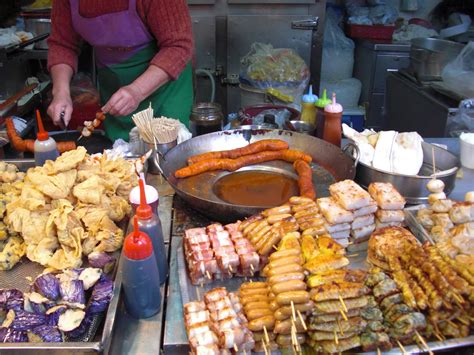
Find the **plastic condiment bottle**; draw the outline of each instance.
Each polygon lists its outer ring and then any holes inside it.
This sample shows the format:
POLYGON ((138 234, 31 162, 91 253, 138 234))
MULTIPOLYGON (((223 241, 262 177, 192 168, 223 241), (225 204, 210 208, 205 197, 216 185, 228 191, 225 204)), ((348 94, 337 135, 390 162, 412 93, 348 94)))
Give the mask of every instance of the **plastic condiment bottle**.
POLYGON ((168 273, 168 263, 161 223, 158 215, 154 214, 151 207, 146 202, 146 198, 143 179, 139 179, 140 197, 140 204, 136 210, 136 216, 138 220, 138 226, 140 231, 146 233, 151 239, 154 253, 159 272, 161 284, 163 284, 166 280, 168 273))
POLYGON ((326 89, 324 89, 322 97, 321 97, 316 101, 315 106, 317 111, 316 116, 316 134, 318 138, 323 138, 324 124, 324 107, 331 103, 331 100, 327 98, 327 96, 326 89))
POLYGON ((161 307, 161 297, 159 273, 154 254, 151 240, 149 236, 139 230, 137 216, 134 219, 134 230, 125 239, 123 249, 122 270, 123 278, 122 285, 124 292, 124 301, 127 312, 134 318, 148 318, 159 312, 161 307))
MULTIPOLYGON (((159 199, 159 195, 157 190, 152 186, 147 184, 143 173, 139 176, 145 183, 145 187, 146 203, 151 206, 153 213, 158 214, 159 199)), ((129 201, 132 207, 132 210, 135 212, 137 208, 140 204, 140 187, 136 185, 131 191, 129 197, 129 201)))
POLYGON ((47 131, 45 131, 43 125, 39 110, 36 110, 36 116, 37 120, 38 128, 37 138, 34 143, 34 157, 36 166, 41 166, 48 160, 54 160, 59 157, 59 153, 57 147, 56 141, 50 137, 47 131))
POLYGON ((316 123, 316 109, 315 104, 318 99, 318 98, 315 94, 314 96, 312 89, 312 85, 310 85, 309 88, 308 94, 303 95, 302 98, 302 105, 301 120, 308 123, 315 125, 316 123))
POLYGON ((336 102, 336 95, 334 92, 332 98, 332 103, 327 105, 324 110, 324 124, 323 139, 339 147, 340 147, 341 143, 342 128, 342 121, 343 107, 336 102))

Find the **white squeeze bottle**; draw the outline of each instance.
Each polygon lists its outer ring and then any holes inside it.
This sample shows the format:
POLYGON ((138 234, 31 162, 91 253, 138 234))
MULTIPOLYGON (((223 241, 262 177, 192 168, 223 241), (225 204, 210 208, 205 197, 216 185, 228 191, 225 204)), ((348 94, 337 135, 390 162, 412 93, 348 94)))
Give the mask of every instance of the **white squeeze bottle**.
POLYGON ((39 110, 36 110, 36 116, 37 120, 38 128, 37 138, 34 143, 34 157, 36 166, 42 166, 48 160, 54 160, 59 157, 59 153, 57 147, 56 141, 50 137, 47 131, 45 131, 43 125, 39 110))

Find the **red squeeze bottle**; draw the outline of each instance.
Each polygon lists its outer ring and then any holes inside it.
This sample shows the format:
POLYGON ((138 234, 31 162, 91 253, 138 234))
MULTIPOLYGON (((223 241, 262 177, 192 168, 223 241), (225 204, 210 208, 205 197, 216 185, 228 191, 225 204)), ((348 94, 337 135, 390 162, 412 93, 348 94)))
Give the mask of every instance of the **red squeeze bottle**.
POLYGON ((158 215, 153 212, 151 206, 147 204, 147 198, 145 194, 145 181, 141 178, 139 179, 140 203, 136 210, 136 216, 138 219, 138 229, 148 235, 152 241, 153 249, 160 276, 161 284, 165 283, 168 273, 168 262, 161 222, 158 215))
POLYGON ((336 95, 334 92, 332 98, 332 103, 325 106, 324 113, 324 122, 323 139, 339 147, 341 146, 342 126, 342 121, 343 107, 336 102, 336 95))
POLYGON ((122 285, 124 292, 124 303, 127 311, 133 318, 148 318, 158 313, 161 307, 161 297, 159 273, 153 250, 153 246, 149 236, 139 230, 138 223, 138 218, 134 217, 133 221, 134 229, 125 239, 123 249, 122 271, 123 277, 122 285))
POLYGON ((57 149, 57 145, 55 140, 49 136, 48 132, 44 130, 43 124, 39 110, 36 110, 36 114, 38 129, 37 138, 34 143, 34 157, 36 166, 42 166, 48 160, 54 160, 59 157, 59 153, 57 149))

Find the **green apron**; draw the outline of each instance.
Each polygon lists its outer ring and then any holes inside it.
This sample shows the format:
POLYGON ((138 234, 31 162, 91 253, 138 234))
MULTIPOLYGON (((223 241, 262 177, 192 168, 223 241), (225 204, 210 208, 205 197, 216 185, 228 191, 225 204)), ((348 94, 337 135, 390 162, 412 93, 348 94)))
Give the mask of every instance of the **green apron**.
MULTIPOLYGON (((178 119, 188 127, 193 99, 192 69, 190 62, 177 79, 169 82, 165 84, 140 103, 136 111, 127 116, 116 117, 109 114, 104 122, 107 137, 114 141, 120 138, 128 141, 130 131, 134 126, 131 116, 137 112, 146 109, 151 102, 155 117, 163 116, 178 119)), ((130 84, 148 68, 152 59, 158 51, 156 43, 152 42, 149 45, 124 62, 101 68, 98 69, 99 90, 102 104, 106 103, 114 93, 122 87, 130 84)))

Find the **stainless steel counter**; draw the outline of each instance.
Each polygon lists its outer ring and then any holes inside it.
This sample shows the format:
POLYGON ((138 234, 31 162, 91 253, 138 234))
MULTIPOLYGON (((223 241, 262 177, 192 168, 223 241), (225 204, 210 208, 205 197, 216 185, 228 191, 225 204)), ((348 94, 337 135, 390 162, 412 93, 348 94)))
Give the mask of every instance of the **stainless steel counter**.
POLYGON ((358 40, 356 44, 375 51, 396 52, 409 52, 411 47, 410 42, 394 42, 390 40, 389 41, 383 40, 358 40))
MULTIPOLYGON (((176 198, 173 204, 173 192, 166 183, 160 183, 158 178, 155 176, 147 180, 157 186, 160 194, 160 215, 166 240, 169 245, 170 274, 169 279, 165 288, 166 296, 163 309, 158 315, 146 320, 134 320, 127 316, 122 305, 118 314, 111 349, 105 353, 114 354, 156 354, 162 351, 166 354, 187 354, 189 350, 188 343, 184 327, 182 303, 179 287, 178 272, 176 258, 177 243, 182 236, 184 229, 192 227, 205 225, 210 222, 191 210, 187 210, 182 201, 176 198)), ((454 199, 463 199, 466 192, 474 189, 474 170, 462 168, 462 172, 456 180, 456 186, 450 197, 454 199)), ((457 139, 443 138, 425 139, 429 142, 445 145, 455 154, 459 154, 459 143, 457 139)))

